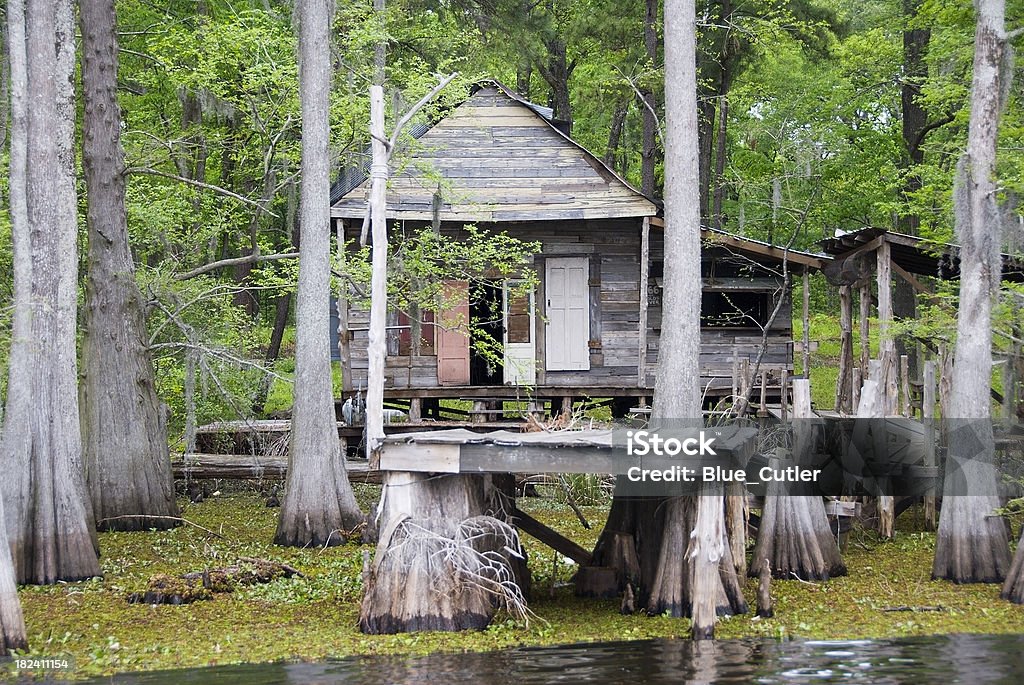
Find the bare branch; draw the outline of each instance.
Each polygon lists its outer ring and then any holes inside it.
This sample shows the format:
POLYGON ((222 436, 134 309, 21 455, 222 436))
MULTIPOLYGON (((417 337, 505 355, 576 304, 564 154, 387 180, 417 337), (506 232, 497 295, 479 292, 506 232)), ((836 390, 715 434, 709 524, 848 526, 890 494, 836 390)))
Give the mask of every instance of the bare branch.
POLYGON ((275 213, 269 210, 260 202, 251 199, 219 186, 195 180, 182 176, 161 171, 147 167, 132 167, 125 170, 125 174, 138 174, 151 175, 173 180, 200 188, 208 190, 227 196, 256 208, 260 211, 275 218, 279 218, 275 213))
POLYGON ((453 72, 442 80, 406 112, 398 121, 395 125, 391 138, 384 143, 388 147, 389 157, 396 145, 402 130, 417 112, 428 103, 453 80, 458 76, 458 72, 453 72))
POLYGON ((212 262, 183 273, 173 276, 177 280, 187 280, 223 267, 233 266, 245 264, 284 260, 287 259, 296 259, 300 256, 298 252, 278 253, 267 255, 262 255, 257 251, 256 253, 234 258, 229 258, 212 262))
POLYGON ((223 538, 224 536, 210 529, 182 517, 141 514, 132 514, 130 515, 122 515, 103 518, 98 522, 102 524, 108 521, 128 519, 134 519, 141 518, 146 519, 169 520, 178 521, 194 527, 218 538, 223 538))

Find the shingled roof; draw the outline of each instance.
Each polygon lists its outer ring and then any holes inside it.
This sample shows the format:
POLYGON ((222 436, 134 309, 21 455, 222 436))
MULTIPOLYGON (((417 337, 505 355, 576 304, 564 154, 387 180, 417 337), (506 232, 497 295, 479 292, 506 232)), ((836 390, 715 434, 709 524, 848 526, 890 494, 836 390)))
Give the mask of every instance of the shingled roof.
MULTIPOLYGON (((440 194, 437 212, 441 221, 486 222, 553 220, 656 216, 658 206, 543 117, 534 107, 498 82, 483 82, 480 88, 452 112, 420 135, 403 161, 401 170, 390 179, 387 197, 387 218, 432 221, 435 211, 435 194, 440 194)), ((369 183, 365 179, 334 202, 331 216, 360 219, 366 214, 369 183)))

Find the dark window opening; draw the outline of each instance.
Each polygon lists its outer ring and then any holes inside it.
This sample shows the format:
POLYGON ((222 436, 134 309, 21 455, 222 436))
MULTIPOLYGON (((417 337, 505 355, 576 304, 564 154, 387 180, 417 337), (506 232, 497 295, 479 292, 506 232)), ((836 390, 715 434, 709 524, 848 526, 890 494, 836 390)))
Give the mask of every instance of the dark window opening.
POLYGON ((702 293, 701 324, 706 327, 758 327, 767 324, 770 312, 770 299, 768 293, 758 292, 710 292, 706 291, 702 293))

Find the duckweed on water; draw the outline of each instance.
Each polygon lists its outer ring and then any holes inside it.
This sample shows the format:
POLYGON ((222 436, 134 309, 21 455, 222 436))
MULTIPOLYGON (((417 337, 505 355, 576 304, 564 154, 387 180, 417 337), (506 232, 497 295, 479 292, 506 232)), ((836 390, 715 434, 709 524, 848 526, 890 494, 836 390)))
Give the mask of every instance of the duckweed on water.
MULTIPOLYGON (((567 584, 576 567, 532 538, 523 536, 534 578, 532 608, 538 617, 527 624, 499 615, 489 629, 479 632, 365 636, 357 630, 363 551, 373 547, 353 544, 325 549, 288 549, 270 545, 278 513, 253 496, 236 495, 183 505, 185 518, 220 534, 219 538, 190 525, 162 532, 100 534, 104 579, 46 587, 25 587, 20 590, 33 656, 72 655, 78 677, 127 670, 174 668, 287 659, 311 660, 359 654, 483 651, 525 645, 687 636, 688 620, 618 614, 618 601, 577 600, 567 584), (158 574, 169 576, 235 564, 244 556, 274 560, 300 569, 305 578, 281 578, 181 606, 128 604, 126 595, 144 588, 158 574)), ((913 531, 884 544, 867 536, 853 540, 845 557, 850 575, 823 583, 776 581, 772 587, 777 617, 761 621, 750 614, 721 620, 716 633, 721 638, 742 637, 844 639, 958 632, 1024 632, 1024 608, 1000 600, 997 585, 959 586, 929 578, 935 536, 913 531), (937 611, 890 611, 905 606, 941 608, 937 611)), ((607 511, 600 506, 582 509, 593 527, 587 531, 569 509, 550 500, 521 499, 523 509, 587 547, 593 546, 607 511)), ((752 580, 745 587, 748 600, 753 603, 755 584, 752 580)), ((913 524, 906 514, 898 523, 913 524)))

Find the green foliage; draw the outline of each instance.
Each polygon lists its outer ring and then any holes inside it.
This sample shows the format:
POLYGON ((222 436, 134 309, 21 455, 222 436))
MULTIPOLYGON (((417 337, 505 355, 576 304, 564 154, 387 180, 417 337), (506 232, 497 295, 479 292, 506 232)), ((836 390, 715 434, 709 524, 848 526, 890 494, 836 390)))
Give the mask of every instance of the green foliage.
MULTIPOLYGON (((392 310, 405 313, 412 320, 421 318, 421 312, 435 312, 435 324, 450 330, 461 330, 470 334, 476 353, 500 366, 503 359, 503 346, 487 329, 487 322, 502 318, 502 301, 488 296, 488 291, 506 286, 508 299, 530 297, 537 285, 537 274, 531 267, 533 255, 540 251, 540 245, 516 239, 503 232, 491 232, 467 224, 455 234, 439 233, 428 227, 411 229, 400 236, 391 236, 393 247, 388 260, 388 305, 392 310), (452 281, 468 283, 470 303, 488 305, 482 315, 474 319, 467 319, 455 309, 462 301, 462 291, 451 286, 452 281)), ((336 270, 348 280, 357 294, 352 303, 366 309, 370 307, 371 254, 368 246, 354 252, 350 250, 343 262, 336 265, 336 270)))

